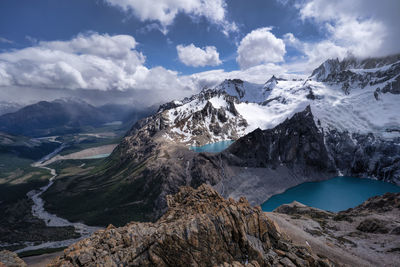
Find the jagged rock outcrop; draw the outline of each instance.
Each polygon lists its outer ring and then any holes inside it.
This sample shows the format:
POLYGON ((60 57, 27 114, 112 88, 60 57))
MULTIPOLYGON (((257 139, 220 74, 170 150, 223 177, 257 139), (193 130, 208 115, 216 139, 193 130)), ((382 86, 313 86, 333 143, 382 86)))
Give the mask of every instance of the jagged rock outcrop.
POLYGON ((341 85, 342 89, 346 94, 350 93, 351 88, 363 88, 369 85, 379 84, 393 79, 393 81, 388 82, 382 90, 377 90, 376 93, 382 92, 384 93, 391 92, 389 93, 399 94, 400 92, 399 86, 400 82, 400 54, 389 56, 382 58, 369 58, 361 60, 354 57, 348 57, 341 61, 338 59, 329 59, 312 72, 311 77, 316 80, 329 84, 341 85))
POLYGON ((263 91, 270 91, 274 89, 279 82, 280 81, 286 81, 286 79, 282 78, 278 78, 274 75, 264 84, 263 89, 263 91))
POLYGON ((325 142, 327 148, 332 157, 335 161, 336 167, 342 174, 360 177, 376 177, 381 180, 399 184, 400 182, 400 139, 386 140, 376 137, 372 134, 360 134, 344 132, 333 131, 335 130, 326 133, 325 142))
MULTIPOLYGON (((219 87, 215 89, 204 89, 199 93, 181 101, 172 101, 161 106, 157 114, 153 118, 162 117, 166 127, 163 128, 165 137, 170 140, 183 144, 187 144, 200 146, 209 143, 230 139, 237 139, 243 134, 243 130, 248 126, 247 121, 240 115, 235 106, 240 101, 239 99, 242 91, 238 91, 234 90, 234 93, 228 94, 225 87, 219 87)), ((226 86, 238 83, 238 81, 226 80, 226 86)))
POLYGON ((281 164, 288 166, 300 165, 306 168, 312 167, 324 171, 331 172, 333 176, 339 170, 343 175, 361 177, 376 177, 381 180, 399 184, 400 180, 400 139, 385 140, 371 134, 362 134, 342 132, 335 130, 324 132, 315 122, 309 105, 304 111, 297 113, 291 118, 286 120, 273 129, 263 130, 258 129, 239 139, 227 149, 224 153, 230 164, 246 167, 275 167, 281 164))
POLYGON ((168 196, 169 210, 155 223, 139 223, 133 222, 121 228, 109 227, 94 234, 90 238, 83 240, 64 250, 64 255, 54 261, 50 266, 179 266, 325 266, 332 266, 332 262, 315 255, 308 247, 294 246, 284 236, 272 221, 266 217, 260 208, 252 208, 244 197, 237 202, 231 199, 225 201, 217 192, 207 185, 202 185, 196 190, 189 187, 183 187, 175 196, 168 196))
POLYGON ((309 105, 305 110, 296 114, 291 118, 286 120, 273 129, 262 130, 258 129, 238 140, 227 149, 226 153, 229 153, 229 157, 233 156, 233 160, 237 160, 237 164, 248 167, 267 167, 276 166, 280 164, 293 165, 301 165, 305 167, 314 167, 323 170, 329 170, 334 171, 334 166, 324 145, 324 134, 316 125, 309 105))
POLYGON ((19 258, 17 254, 13 252, 5 250, 1 250, 3 251, 0 251, 0 267, 26 267, 27 265, 23 260, 19 258))

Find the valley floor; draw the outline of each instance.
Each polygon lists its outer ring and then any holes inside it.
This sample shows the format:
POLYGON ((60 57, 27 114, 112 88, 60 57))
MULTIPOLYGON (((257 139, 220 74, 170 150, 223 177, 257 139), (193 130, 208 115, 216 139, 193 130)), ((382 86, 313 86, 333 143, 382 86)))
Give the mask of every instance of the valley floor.
POLYGON ((101 155, 110 154, 118 144, 108 144, 110 145, 106 145, 100 146, 84 149, 80 151, 64 155, 57 155, 46 161, 40 164, 44 166, 60 160, 66 160, 85 159, 89 159, 98 155, 101 155))
MULTIPOLYGON (((12 250, 25 254, 27 250, 33 250, 32 254, 48 253, 47 248, 57 244, 61 245, 63 240, 76 240, 82 235, 77 232, 72 223, 59 225, 48 225, 52 220, 37 216, 39 206, 26 193, 38 190, 49 183, 49 179, 57 172, 57 178, 72 174, 88 172, 103 159, 89 159, 93 156, 111 153, 119 139, 113 134, 100 134, 95 136, 80 134, 45 138, 57 143, 69 144, 57 149, 55 153, 51 153, 46 162, 36 162, 10 154, 0 153, 0 208, 0 248, 12 250), (36 207, 36 214, 32 214, 32 207, 36 207)), ((69 245, 71 242, 64 245, 69 245)))

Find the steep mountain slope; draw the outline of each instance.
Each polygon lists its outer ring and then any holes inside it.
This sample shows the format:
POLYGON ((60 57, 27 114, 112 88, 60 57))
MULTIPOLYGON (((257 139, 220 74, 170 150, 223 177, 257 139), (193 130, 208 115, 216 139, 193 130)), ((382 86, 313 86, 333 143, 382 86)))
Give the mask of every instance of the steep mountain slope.
POLYGON ((400 184, 400 139, 390 140, 379 139, 370 134, 366 135, 358 134, 340 133, 336 131, 324 132, 316 123, 309 105, 304 111, 296 114, 291 118, 271 129, 263 130, 258 129, 242 137, 221 153, 222 158, 226 160, 228 166, 235 170, 231 176, 226 175, 215 187, 226 197, 237 198, 244 195, 249 199, 250 203, 256 205, 263 203, 272 195, 303 182, 321 180, 341 175, 365 178, 365 176, 400 184))
MULTIPOLYGON (((102 167, 88 177, 70 177, 57 181, 44 196, 47 201, 46 208, 72 220, 82 219, 89 224, 106 224, 110 222, 120 225, 131 220, 155 220, 166 211, 165 195, 177 192, 181 185, 196 187, 203 183, 213 184, 223 196, 236 198, 245 195, 252 204, 261 204, 272 195, 303 182, 327 179, 340 174, 364 177, 373 177, 396 183, 400 183, 400 131, 400 95, 392 91, 380 91, 376 97, 376 89, 388 86, 399 74, 397 56, 390 59, 374 59, 375 69, 350 70, 372 81, 363 87, 357 81, 343 91, 343 80, 333 82, 321 81, 313 76, 305 81, 294 80, 290 81, 272 77, 266 84, 258 86, 238 80, 227 80, 216 88, 203 91, 189 98, 164 104, 156 114, 140 121, 129 131, 102 167), (191 145, 200 145, 227 139, 237 140, 227 151, 217 154, 201 153, 197 154, 187 148, 191 145), (386 78, 380 79, 383 74, 386 78)), ((327 61, 323 66, 330 66, 333 62, 327 61)), ((366 67, 364 63, 353 67, 366 67)))
POLYGON ((164 130, 167 126, 162 115, 158 113, 137 123, 127 134, 119 145, 97 170, 91 175, 67 177, 57 180, 44 195, 47 209, 71 220, 82 220, 89 224, 96 225, 106 225, 110 223, 117 225, 122 225, 131 220, 140 221, 154 221, 164 213, 167 207, 165 195, 176 192, 180 186, 187 185, 194 187, 206 182, 214 184, 221 179, 222 175, 219 168, 220 159, 203 154, 198 154, 189 150, 185 146, 175 143, 164 138, 164 130))

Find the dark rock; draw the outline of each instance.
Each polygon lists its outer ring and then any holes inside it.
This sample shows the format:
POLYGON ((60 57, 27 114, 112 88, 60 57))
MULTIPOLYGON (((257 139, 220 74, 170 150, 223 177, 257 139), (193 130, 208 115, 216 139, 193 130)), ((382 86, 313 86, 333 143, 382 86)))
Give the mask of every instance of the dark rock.
POLYGON ((364 232, 371 233, 380 233, 385 234, 383 233, 388 233, 388 229, 385 226, 385 222, 377 219, 373 219, 369 218, 363 221, 357 226, 357 230, 364 232))
POLYGON ((345 175, 360 177, 377 177, 381 180, 397 183, 400 182, 400 145, 399 147, 400 140, 385 140, 378 138, 371 134, 350 134, 346 132, 340 132, 333 130, 325 133, 325 143, 330 155, 334 160, 337 169, 341 171, 345 175))
POLYGON ((304 111, 296 114, 291 118, 284 121, 284 122, 272 129, 264 130, 257 129, 251 133, 239 139, 228 148, 226 152, 240 160, 242 166, 253 167, 264 167, 276 165, 281 163, 289 165, 299 164, 305 167, 310 167, 322 170, 333 170, 333 164, 330 159, 324 144, 324 139, 323 134, 316 126, 309 105, 304 111))
POLYGON ((390 232, 390 234, 399 235, 400 235, 400 226, 393 228, 390 232))
POLYGON ((387 83, 385 87, 382 90, 383 93, 385 93, 389 92, 393 94, 400 94, 400 74, 393 82, 387 83))

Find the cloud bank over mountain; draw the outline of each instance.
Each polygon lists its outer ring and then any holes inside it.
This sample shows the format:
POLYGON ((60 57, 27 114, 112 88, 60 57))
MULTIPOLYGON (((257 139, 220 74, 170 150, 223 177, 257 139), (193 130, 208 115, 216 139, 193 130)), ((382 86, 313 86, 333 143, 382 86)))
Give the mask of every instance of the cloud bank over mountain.
POLYGON ((100 102, 100 95, 106 101, 130 101, 149 105, 187 96, 205 87, 214 85, 228 78, 238 78, 257 83, 265 83, 273 74, 290 78, 309 75, 311 71, 328 58, 343 58, 349 55, 360 57, 382 56, 400 52, 399 1, 393 0, 374 1, 370 0, 340 1, 317 0, 301 1, 296 0, 276 1, 275 5, 267 4, 276 11, 291 11, 290 23, 284 13, 267 23, 267 16, 258 21, 255 15, 269 11, 256 8, 265 2, 240 7, 240 12, 233 12, 234 3, 222 0, 157 1, 119 0, 105 0, 95 3, 95 7, 103 5, 106 11, 118 12, 118 27, 125 27, 131 17, 142 24, 136 31, 120 33, 116 30, 88 30, 89 26, 67 38, 57 38, 37 39, 30 34, 22 33, 32 43, 22 46, 8 35, 0 36, 0 96, 2 100, 22 101, 71 95, 84 98, 88 101, 100 102), (250 15, 243 8, 254 6, 250 15), (165 41, 162 49, 156 46, 165 41), (253 21, 256 26, 248 27, 253 21))

